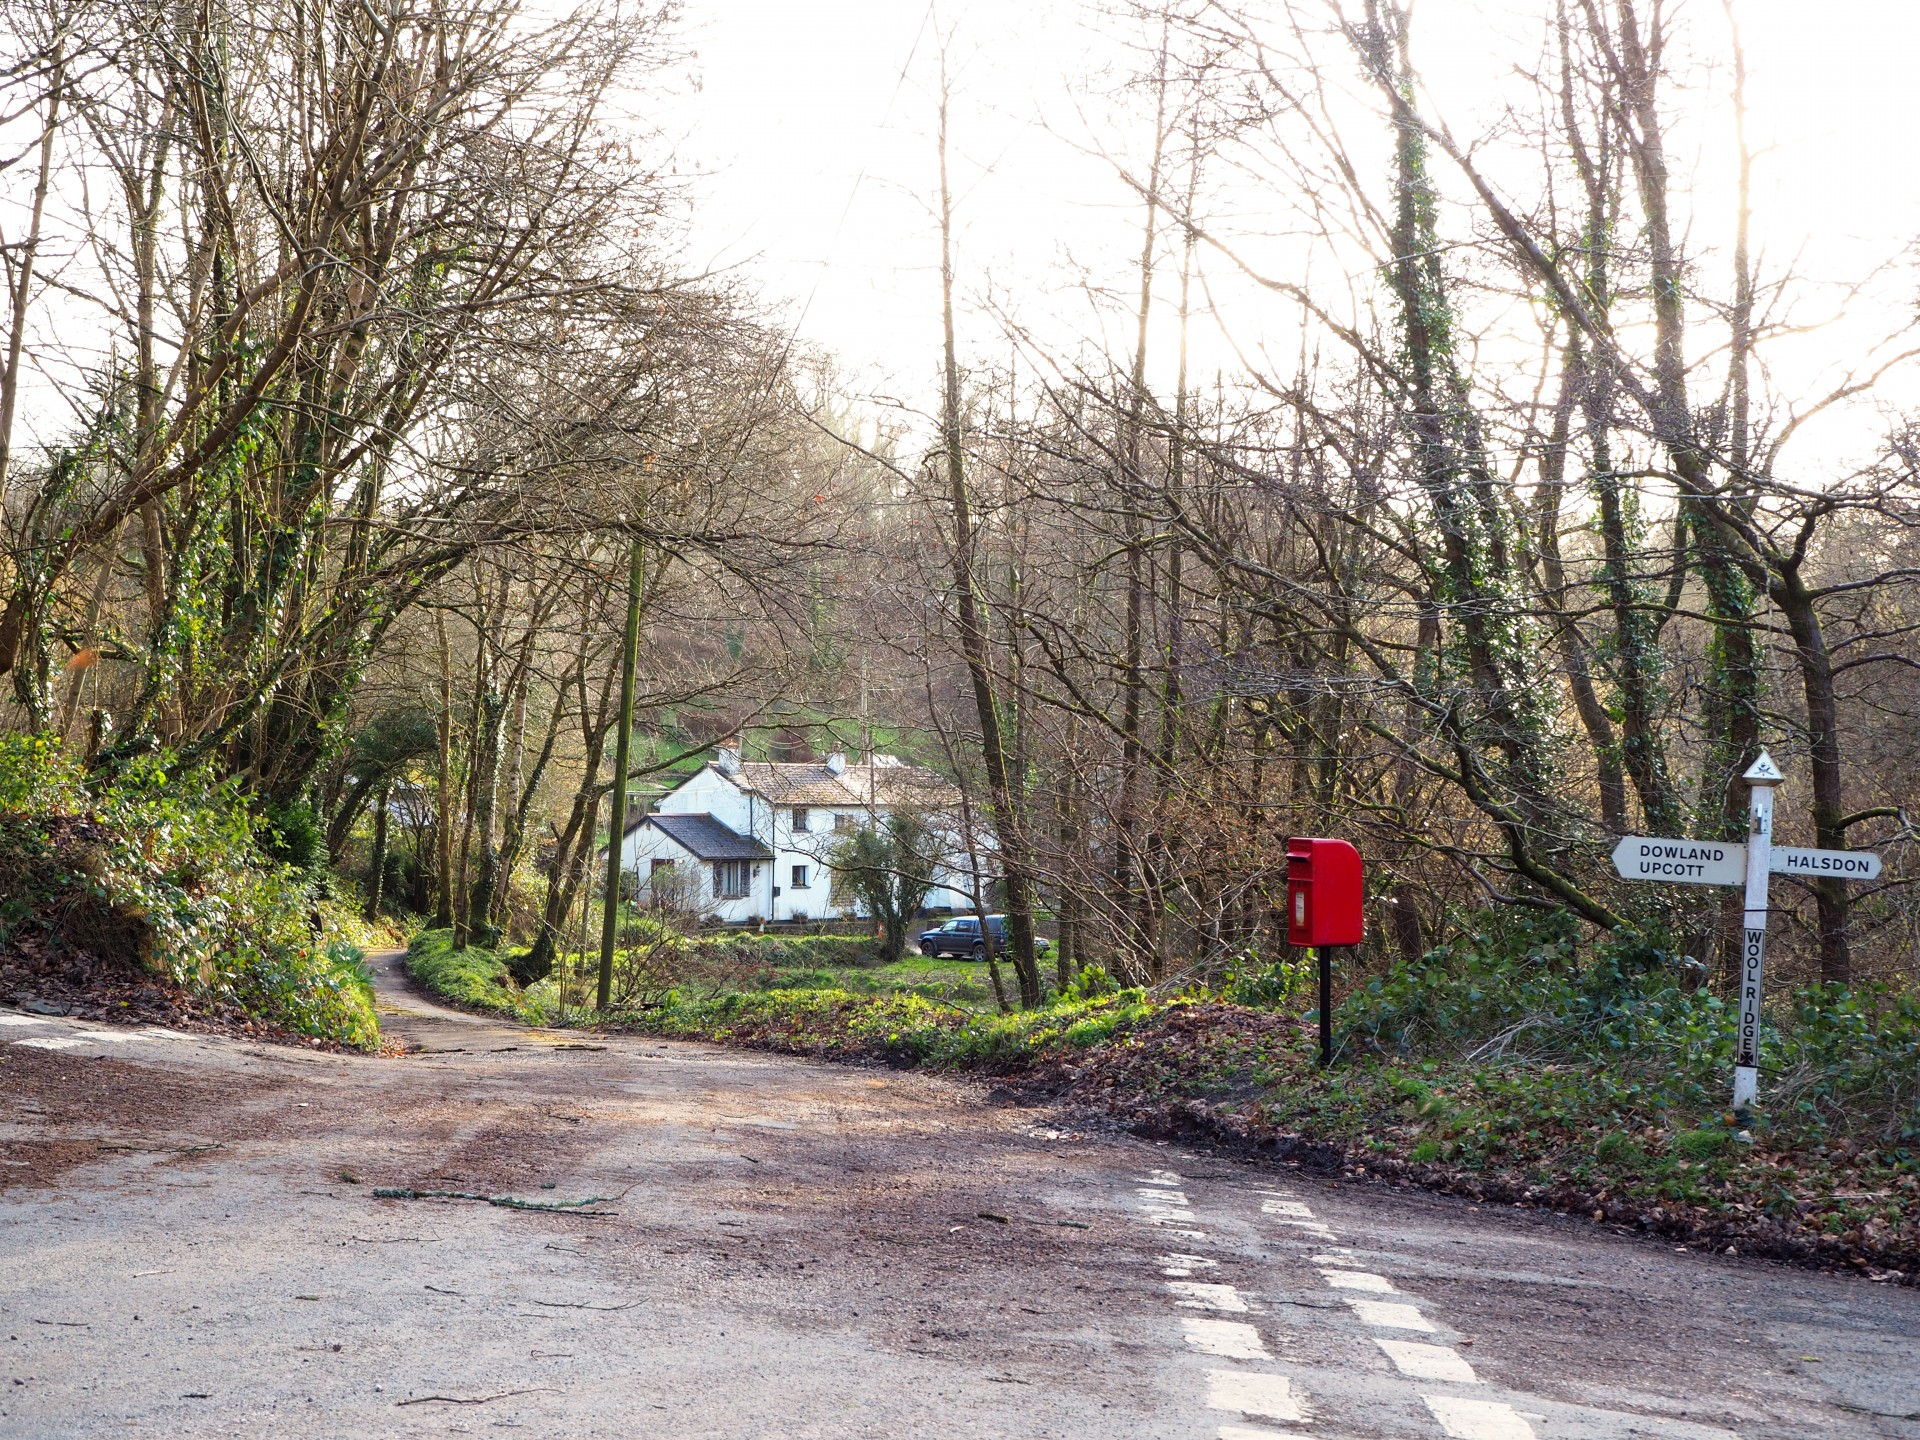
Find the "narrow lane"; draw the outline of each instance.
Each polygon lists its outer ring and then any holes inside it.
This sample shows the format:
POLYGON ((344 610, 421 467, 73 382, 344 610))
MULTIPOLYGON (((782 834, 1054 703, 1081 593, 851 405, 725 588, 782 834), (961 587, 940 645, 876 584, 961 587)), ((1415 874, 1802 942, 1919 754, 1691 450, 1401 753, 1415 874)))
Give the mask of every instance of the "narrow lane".
POLYGON ((1920 1294, 1626 1241, 1566 1222, 1411 1194, 1326 1183, 1075 1129, 1068 1118, 989 1103, 976 1090, 926 1077, 639 1039, 526 1029, 449 1011, 411 992, 394 956, 378 957, 384 1024, 413 1054, 377 1061, 0 1011, 0 1435, 434 1435, 515 1429, 538 1435, 720 1437, 1462 1437, 1467 1440, 1654 1435, 1674 1437, 1920 1436, 1920 1358, 1920 1294), (545 1203, 607 1197, 568 1213, 373 1196, 375 1187, 458 1190, 545 1203))

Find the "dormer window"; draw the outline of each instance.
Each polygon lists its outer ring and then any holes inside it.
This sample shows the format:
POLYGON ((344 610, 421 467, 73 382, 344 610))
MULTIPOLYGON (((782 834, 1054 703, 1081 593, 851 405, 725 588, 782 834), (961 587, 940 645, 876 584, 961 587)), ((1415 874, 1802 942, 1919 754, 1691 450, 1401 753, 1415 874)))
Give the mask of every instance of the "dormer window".
POLYGON ((809 829, 809 809, 805 807, 793 807, 791 813, 791 827, 795 833, 806 833, 809 829))

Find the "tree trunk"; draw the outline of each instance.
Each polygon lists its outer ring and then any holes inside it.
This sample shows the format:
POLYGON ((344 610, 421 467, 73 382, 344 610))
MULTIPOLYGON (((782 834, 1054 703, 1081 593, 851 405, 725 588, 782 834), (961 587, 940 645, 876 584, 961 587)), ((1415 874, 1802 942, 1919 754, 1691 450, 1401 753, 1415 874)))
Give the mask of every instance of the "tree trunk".
MULTIPOLYGON (((1772 589, 1793 639, 1805 698, 1816 846, 1825 849, 1847 849, 1838 712, 1830 655, 1817 610, 1794 572, 1772 589)), ((1845 879, 1825 875, 1814 881, 1821 977, 1828 984, 1846 986, 1851 982, 1849 927, 1850 897, 1845 879)))
POLYGON ((376 920, 382 908, 388 845, 390 782, 382 784, 376 802, 366 913, 368 921, 376 920))
POLYGON ((1013 961, 1023 1006, 1037 1006, 1042 998, 1034 947, 1032 871, 1023 829, 1023 818, 1008 763, 1001 711, 990 667, 989 638, 979 610, 976 568, 976 538, 966 472, 953 294, 952 211, 947 162, 948 92, 943 68, 939 107, 940 226, 945 378, 942 417, 942 441, 954 530, 952 561, 958 628, 980 728, 990 803, 1005 883, 1008 925, 1013 945, 1013 961))
POLYGON ((437 737, 436 800, 435 828, 436 860, 434 928, 452 929, 454 904, 453 843, 454 804, 452 744, 453 725, 452 702, 452 660, 444 613, 436 608, 434 618, 439 666, 439 703, 437 737))

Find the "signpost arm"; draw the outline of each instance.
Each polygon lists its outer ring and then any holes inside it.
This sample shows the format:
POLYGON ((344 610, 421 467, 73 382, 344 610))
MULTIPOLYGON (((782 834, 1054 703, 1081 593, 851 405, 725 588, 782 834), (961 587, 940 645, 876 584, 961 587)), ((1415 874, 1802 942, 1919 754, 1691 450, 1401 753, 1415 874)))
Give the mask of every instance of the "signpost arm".
POLYGON ((1743 933, 1733 1104, 1735 1115, 1744 1117, 1756 1101, 1764 957, 1767 926, 1774 788, 1783 777, 1772 759, 1764 751, 1743 777, 1750 786, 1750 820, 1747 837, 1743 933))

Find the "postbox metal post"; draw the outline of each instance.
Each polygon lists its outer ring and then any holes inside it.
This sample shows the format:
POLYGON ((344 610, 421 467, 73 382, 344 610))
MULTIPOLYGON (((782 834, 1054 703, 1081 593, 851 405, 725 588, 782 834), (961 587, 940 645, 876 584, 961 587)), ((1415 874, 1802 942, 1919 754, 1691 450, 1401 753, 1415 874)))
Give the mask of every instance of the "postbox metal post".
POLYGON ((1323 1069, 1330 1067, 1332 1058, 1331 995, 1331 946, 1318 946, 1315 950, 1318 961, 1318 1000, 1319 1066, 1323 1069))

